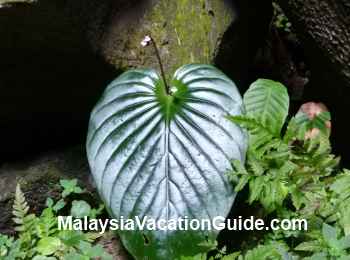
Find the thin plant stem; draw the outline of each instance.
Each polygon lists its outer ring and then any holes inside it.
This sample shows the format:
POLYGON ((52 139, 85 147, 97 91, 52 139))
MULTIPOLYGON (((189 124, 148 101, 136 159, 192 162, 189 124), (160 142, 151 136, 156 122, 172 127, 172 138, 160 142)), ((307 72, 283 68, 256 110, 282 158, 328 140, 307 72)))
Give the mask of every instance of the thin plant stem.
POLYGON ((162 62, 160 56, 158 48, 156 43, 152 37, 149 38, 151 38, 151 42, 154 48, 157 59, 160 67, 161 75, 162 78, 164 83, 167 95, 171 95, 169 85, 167 83, 166 79, 162 62))

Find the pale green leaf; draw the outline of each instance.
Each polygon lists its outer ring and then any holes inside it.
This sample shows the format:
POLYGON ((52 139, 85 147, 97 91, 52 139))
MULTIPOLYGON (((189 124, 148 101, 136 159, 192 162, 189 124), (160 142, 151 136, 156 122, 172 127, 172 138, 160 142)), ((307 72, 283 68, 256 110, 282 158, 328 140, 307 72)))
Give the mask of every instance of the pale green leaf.
POLYGON ((40 239, 37 245, 36 250, 41 254, 45 256, 51 255, 61 248, 62 246, 60 239, 59 239, 55 237, 47 237, 40 239))
POLYGON ((251 85, 245 94, 243 99, 247 115, 254 118, 264 125, 263 126, 269 129, 275 136, 279 136, 282 128, 284 124, 286 118, 288 114, 289 104, 289 98, 287 90, 282 84, 271 80, 263 79, 259 79, 251 85))
MULTIPOLYGON (((169 220, 187 216, 192 219, 212 218, 216 216, 227 216, 230 210, 236 195, 227 175, 232 169, 231 161, 235 159, 244 161, 247 142, 246 135, 241 128, 227 120, 228 115, 236 116, 242 114, 243 106, 241 97, 234 83, 220 71, 211 65, 191 64, 179 68, 170 82, 172 93, 168 95, 162 80, 154 70, 131 70, 124 73, 109 85, 91 114, 86 148, 90 166, 97 188, 109 211, 114 218, 131 218, 135 216, 169 220)), ((193 246, 208 239, 215 239, 218 233, 212 230, 201 232, 193 230, 181 231, 136 231, 120 233, 123 243, 136 259, 175 259, 183 255, 192 255, 203 253, 201 248, 193 246)))

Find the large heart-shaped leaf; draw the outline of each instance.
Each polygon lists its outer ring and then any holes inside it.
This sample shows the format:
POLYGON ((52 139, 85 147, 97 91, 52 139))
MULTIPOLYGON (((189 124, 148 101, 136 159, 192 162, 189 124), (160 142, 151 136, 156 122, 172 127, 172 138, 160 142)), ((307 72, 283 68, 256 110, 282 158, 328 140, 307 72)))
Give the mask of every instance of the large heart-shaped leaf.
MULTIPOLYGON (((233 82, 213 66, 193 64, 184 66, 177 70, 171 82, 171 95, 167 95, 162 81, 154 70, 133 70, 125 72, 109 85, 91 114, 87 144, 88 159, 97 187, 111 214, 116 218, 131 218, 135 217, 170 221, 181 217, 190 219, 212 219, 217 216, 226 217, 236 196, 232 187, 225 174, 231 169, 231 159, 244 160, 246 147, 246 137, 240 128, 227 120, 226 115, 237 115, 242 113, 242 99, 233 82)), ((124 245, 137 259, 176 259, 181 255, 193 255, 204 249, 197 245, 204 241, 216 239, 216 230, 203 231, 139 230, 120 232, 124 245)))

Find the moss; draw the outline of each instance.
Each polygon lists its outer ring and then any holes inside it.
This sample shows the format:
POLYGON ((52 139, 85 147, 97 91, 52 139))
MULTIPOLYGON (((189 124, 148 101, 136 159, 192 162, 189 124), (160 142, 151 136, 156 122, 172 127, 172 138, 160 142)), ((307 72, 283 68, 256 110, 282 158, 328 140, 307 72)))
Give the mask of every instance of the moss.
POLYGON ((141 48, 140 42, 146 34, 150 34, 156 41, 160 50, 160 53, 168 78, 172 75, 176 69, 184 64, 193 63, 211 63, 217 47, 223 34, 233 19, 232 11, 220 0, 180 0, 174 1, 162 0, 158 0, 155 5, 146 7, 143 15, 138 22, 137 26, 129 24, 128 28, 124 28, 123 35, 118 37, 123 46, 116 46, 112 61, 115 66, 124 69, 128 67, 149 67, 158 69, 158 64, 152 48, 141 48), (116 51, 121 48, 123 51, 116 51), (126 34, 128 39, 124 39, 126 34))
POLYGON ((163 50, 161 52, 165 57, 166 69, 167 73, 171 75, 181 65, 189 63, 210 63, 213 57, 219 36, 218 35, 223 34, 225 29, 231 21, 230 16, 222 1, 212 0, 213 1, 203 0, 182 0, 174 1, 160 0, 149 17, 144 19, 152 21, 152 33, 157 40, 162 44, 168 41, 168 44, 162 46, 163 50), (221 15, 214 15, 216 13, 221 15))

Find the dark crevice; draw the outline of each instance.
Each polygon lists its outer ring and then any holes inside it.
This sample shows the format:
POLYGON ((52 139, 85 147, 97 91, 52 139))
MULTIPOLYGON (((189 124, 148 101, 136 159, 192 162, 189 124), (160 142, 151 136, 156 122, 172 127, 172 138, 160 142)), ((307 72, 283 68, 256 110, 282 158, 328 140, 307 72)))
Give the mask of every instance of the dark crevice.
POLYGON ((42 1, 32 5, 16 5, 10 8, 0 9, 0 32, 1 36, 0 49, 1 53, 0 66, 0 133, 1 139, 0 162, 11 160, 19 160, 40 152, 85 142, 90 112, 105 88, 111 80, 121 72, 117 71, 94 52, 88 39, 88 32, 90 25, 88 19, 95 16, 92 12, 97 9, 90 10, 91 4, 82 4, 82 0, 79 3, 85 8, 76 11, 76 4, 53 1, 42 1))

